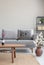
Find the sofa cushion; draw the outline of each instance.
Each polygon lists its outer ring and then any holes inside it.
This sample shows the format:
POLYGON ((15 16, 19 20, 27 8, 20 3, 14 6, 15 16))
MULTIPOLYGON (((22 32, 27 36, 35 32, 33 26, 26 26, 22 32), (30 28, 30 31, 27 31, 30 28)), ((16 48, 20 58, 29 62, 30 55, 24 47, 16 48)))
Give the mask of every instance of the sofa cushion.
POLYGON ((33 40, 34 32, 32 29, 30 30, 18 30, 18 39, 23 40, 33 40))
POLYGON ((34 48, 36 45, 33 40, 5 40, 5 43, 7 44, 11 43, 10 44, 14 43, 12 44, 25 44, 25 48, 34 48))
POLYGON ((12 31, 8 30, 3 30, 2 33, 3 33, 2 36, 3 39, 9 39, 7 40, 11 39, 9 40, 16 39, 17 39, 17 35, 16 31, 10 30, 12 31), (3 34, 4 34, 4 35, 3 36, 3 34))
POLYGON ((0 29, 0 41, 2 38, 2 31, 0 29))

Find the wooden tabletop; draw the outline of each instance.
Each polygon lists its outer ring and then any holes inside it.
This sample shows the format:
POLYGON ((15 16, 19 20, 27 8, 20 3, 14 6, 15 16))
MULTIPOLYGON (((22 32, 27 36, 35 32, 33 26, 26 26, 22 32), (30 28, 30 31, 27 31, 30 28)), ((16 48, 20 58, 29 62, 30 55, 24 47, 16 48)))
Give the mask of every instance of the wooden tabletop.
POLYGON ((17 47, 25 47, 25 44, 15 44, 11 43, 13 44, 3 44, 5 45, 0 44, 0 48, 6 48, 17 47))

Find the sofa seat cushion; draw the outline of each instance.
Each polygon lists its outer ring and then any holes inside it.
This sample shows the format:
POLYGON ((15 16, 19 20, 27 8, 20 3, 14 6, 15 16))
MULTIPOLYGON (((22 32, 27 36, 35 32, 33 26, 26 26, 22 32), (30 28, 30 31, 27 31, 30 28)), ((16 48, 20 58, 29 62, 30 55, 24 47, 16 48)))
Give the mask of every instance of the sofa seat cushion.
POLYGON ((36 46, 34 42, 32 41, 34 40, 18 40, 18 43, 22 44, 26 44, 24 45, 28 48, 34 48, 36 46))
POLYGON ((34 48, 35 46, 35 42, 34 44, 33 40, 5 40, 6 45, 8 43, 13 44, 11 43, 18 44, 25 44, 25 47, 29 48, 27 47, 31 48, 34 48))
POLYGON ((14 43, 12 44, 17 44, 19 42, 16 40, 5 40, 5 43, 7 44, 11 43, 10 44, 14 43))

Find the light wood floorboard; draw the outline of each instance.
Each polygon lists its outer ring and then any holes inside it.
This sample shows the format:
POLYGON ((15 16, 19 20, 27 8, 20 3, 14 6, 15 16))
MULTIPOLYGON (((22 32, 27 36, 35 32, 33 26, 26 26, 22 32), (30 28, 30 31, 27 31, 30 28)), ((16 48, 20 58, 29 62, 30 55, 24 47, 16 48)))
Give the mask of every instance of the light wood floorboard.
POLYGON ((0 53, 0 65, 40 65, 32 54, 20 53, 18 53, 16 54, 16 58, 14 59, 14 63, 11 63, 11 53, 0 53))

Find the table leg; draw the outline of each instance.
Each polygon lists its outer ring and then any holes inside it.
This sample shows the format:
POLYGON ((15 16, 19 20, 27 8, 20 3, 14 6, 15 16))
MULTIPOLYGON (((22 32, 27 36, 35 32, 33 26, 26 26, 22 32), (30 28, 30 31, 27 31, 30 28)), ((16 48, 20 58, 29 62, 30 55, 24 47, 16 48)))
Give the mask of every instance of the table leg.
POLYGON ((14 63, 14 48, 10 48, 12 49, 12 63, 14 63))
POLYGON ((14 47, 14 58, 16 58, 16 51, 14 47))

